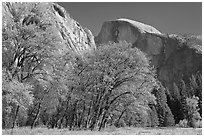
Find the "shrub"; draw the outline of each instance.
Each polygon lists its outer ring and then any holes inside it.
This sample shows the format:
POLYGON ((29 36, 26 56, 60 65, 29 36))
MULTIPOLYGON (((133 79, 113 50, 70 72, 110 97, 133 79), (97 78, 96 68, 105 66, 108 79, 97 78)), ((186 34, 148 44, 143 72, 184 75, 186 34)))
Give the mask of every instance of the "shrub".
POLYGON ((202 128, 202 120, 198 120, 196 123, 197 127, 198 128, 202 128))
POLYGON ((178 127, 187 128, 188 126, 188 121, 185 119, 182 120, 181 119, 177 125, 178 127))
POLYGON ((200 114, 197 112, 199 111, 198 104, 199 98, 194 96, 190 98, 188 98, 190 97, 186 98, 187 111, 187 115, 188 125, 191 127, 195 127, 196 129, 197 125, 196 122, 197 124, 197 120, 198 121, 201 119, 200 114))

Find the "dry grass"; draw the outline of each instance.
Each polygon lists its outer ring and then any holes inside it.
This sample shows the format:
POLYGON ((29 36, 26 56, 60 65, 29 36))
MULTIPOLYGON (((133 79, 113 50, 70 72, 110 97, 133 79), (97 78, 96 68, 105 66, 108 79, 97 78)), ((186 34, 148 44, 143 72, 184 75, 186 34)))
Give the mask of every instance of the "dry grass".
POLYGON ((202 129, 200 128, 195 129, 193 128, 178 128, 174 127, 170 128, 136 128, 132 127, 118 128, 111 127, 107 128, 102 131, 92 131, 86 130, 74 131, 70 131, 67 129, 56 129, 38 128, 32 129, 32 131, 29 127, 23 128, 17 128, 12 131, 13 130, 3 130, 2 133, 3 135, 7 135, 11 134, 16 135, 202 135, 202 129))

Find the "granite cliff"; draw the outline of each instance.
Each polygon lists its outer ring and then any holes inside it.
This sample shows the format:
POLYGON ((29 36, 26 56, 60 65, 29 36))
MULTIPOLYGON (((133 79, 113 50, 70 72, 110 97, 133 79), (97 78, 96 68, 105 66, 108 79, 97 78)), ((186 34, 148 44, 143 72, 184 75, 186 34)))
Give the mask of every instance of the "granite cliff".
MULTIPOLYGON (((156 69, 157 76, 160 81, 163 85, 169 89, 169 93, 172 98, 177 98, 175 93, 174 95, 174 90, 173 83, 177 84, 182 80, 188 83, 190 77, 198 72, 202 72, 202 40, 201 36, 187 35, 182 35, 172 34, 170 35, 162 33, 155 28, 151 26, 135 21, 127 19, 119 19, 111 21, 107 21, 103 23, 100 33, 95 37, 95 41, 100 47, 100 44, 108 43, 110 41, 118 42, 119 41, 126 41, 132 44, 133 48, 136 47, 145 52, 151 61, 151 65, 156 69)), ((169 104, 173 113, 177 113, 175 112, 178 111, 179 107, 175 107, 175 103, 172 99, 168 104, 169 104)), ((179 119, 180 119, 178 115, 176 117, 177 123, 179 119)))
POLYGON ((125 40, 133 45, 133 48, 136 47, 140 49, 147 54, 151 61, 151 65, 155 67, 157 70, 158 79, 167 87, 168 87, 171 92, 173 86, 173 82, 177 82, 182 79, 187 80, 190 76, 198 71, 201 71, 202 67, 202 49, 201 47, 202 41, 201 37, 193 36, 183 36, 174 34, 168 35, 162 33, 155 28, 151 26, 135 21, 127 19, 116 19, 118 20, 104 22, 101 29, 100 33, 95 38, 95 42, 98 44, 107 43, 110 41, 116 42, 125 40))
POLYGON ((71 18, 64 8, 55 3, 23 3, 17 2, 15 3, 2 3, 2 9, 3 25, 9 24, 9 21, 19 22, 22 25, 30 26, 28 25, 36 25, 45 30, 49 27, 49 29, 51 28, 52 35, 55 35, 56 39, 58 39, 59 43, 58 46, 58 50, 71 50, 79 54, 83 54, 83 52, 94 49, 95 45, 94 38, 90 30, 87 29, 82 27, 78 22, 71 18))

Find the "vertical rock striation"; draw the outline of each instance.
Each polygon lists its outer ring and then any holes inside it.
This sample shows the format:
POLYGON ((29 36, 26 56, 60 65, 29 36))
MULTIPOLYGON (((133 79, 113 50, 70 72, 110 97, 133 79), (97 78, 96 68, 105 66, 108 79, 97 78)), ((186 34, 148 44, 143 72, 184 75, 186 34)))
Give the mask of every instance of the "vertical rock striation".
POLYGON ((58 49, 61 53, 65 50, 71 50, 79 54, 82 54, 95 48, 94 36, 92 35, 91 31, 87 29, 82 27, 78 22, 71 18, 64 8, 55 3, 32 3, 17 2, 13 3, 3 3, 2 5, 3 25, 9 24, 8 23, 8 21, 12 21, 22 23, 20 24, 28 26, 31 25, 36 25, 40 27, 45 30, 45 29, 49 28, 46 26, 50 26, 48 27, 52 29, 49 31, 53 33, 50 35, 55 35, 56 38, 59 42, 58 49), (13 15, 15 15, 15 19, 14 17, 13 15))

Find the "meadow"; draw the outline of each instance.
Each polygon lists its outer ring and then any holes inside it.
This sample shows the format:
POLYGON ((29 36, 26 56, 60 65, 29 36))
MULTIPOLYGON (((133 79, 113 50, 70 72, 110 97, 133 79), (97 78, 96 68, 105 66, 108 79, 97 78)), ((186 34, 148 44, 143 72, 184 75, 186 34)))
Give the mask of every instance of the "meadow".
POLYGON ((165 128, 144 128, 126 127, 120 128, 110 127, 103 129, 105 130, 99 131, 82 130, 76 131, 71 131, 67 129, 49 129, 40 127, 32 129, 29 128, 31 127, 24 127, 22 128, 17 128, 13 129, 13 132, 11 129, 7 130, 3 130, 2 133, 4 135, 12 135, 10 134, 17 135, 202 135, 202 128, 179 128, 175 127, 165 128))

